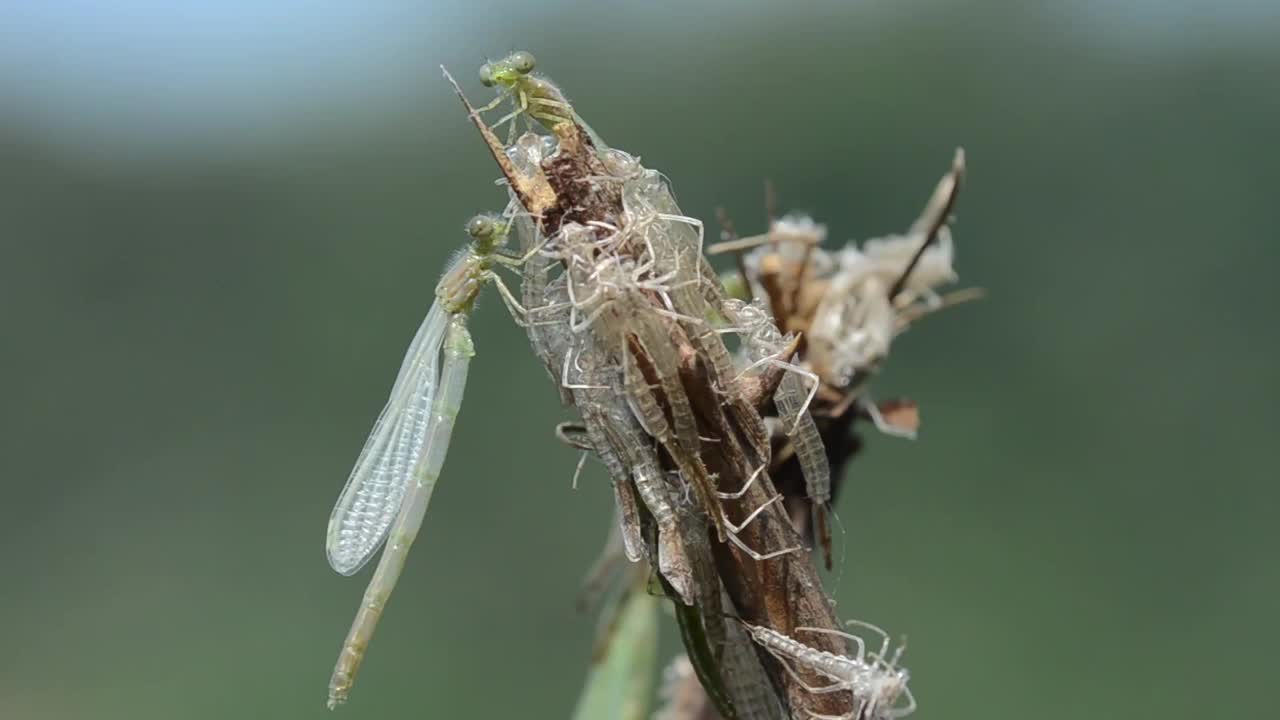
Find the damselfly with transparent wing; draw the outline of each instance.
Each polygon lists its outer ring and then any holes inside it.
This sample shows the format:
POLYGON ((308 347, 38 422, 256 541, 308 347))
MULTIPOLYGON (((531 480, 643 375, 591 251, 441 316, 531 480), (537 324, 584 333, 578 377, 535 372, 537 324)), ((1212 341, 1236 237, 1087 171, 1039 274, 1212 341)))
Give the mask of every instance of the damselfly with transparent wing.
POLYGON ((340 654, 330 682, 329 697, 330 709, 345 701, 385 604, 398 580, 410 548, 420 528, 449 447, 454 421, 461 405, 470 359, 475 353, 466 322, 481 288, 492 281, 519 322, 524 311, 492 269, 495 263, 518 264, 523 260, 506 255, 503 249, 509 223, 490 216, 478 216, 467 225, 473 243, 453 261, 437 287, 435 301, 407 353, 388 402, 377 422, 331 515, 326 545, 331 566, 346 576, 358 571, 384 542, 388 541, 340 654))

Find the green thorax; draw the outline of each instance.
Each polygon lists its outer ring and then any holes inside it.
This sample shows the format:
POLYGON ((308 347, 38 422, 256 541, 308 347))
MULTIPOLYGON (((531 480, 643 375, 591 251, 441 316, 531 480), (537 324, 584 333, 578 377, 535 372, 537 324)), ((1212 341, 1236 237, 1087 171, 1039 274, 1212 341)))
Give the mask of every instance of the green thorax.
POLYGON ((493 262, 491 253, 482 255, 473 248, 467 250, 457 263, 453 265, 441 280, 437 287, 436 294, 445 311, 451 314, 470 313, 474 308, 477 297, 487 280, 487 276, 493 262))

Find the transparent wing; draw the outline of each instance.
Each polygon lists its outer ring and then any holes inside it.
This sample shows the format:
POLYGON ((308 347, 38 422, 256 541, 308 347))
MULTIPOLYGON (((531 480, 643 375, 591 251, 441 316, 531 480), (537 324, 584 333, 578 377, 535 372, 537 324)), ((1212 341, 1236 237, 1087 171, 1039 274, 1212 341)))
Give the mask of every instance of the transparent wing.
POLYGON ((431 307, 408 350, 386 405, 380 415, 331 514, 326 539, 326 551, 330 565, 340 574, 353 575, 373 556, 384 541, 401 505, 412 471, 424 449, 432 404, 439 382, 439 356, 449 317, 438 300, 431 307))

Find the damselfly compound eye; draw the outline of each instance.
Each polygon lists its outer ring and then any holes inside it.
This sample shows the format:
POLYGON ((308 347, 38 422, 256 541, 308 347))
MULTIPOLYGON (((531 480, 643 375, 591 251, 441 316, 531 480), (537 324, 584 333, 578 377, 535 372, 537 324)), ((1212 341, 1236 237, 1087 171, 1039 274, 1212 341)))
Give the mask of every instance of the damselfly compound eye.
POLYGON ((478 215, 469 221, 467 225, 467 231, 470 236, 477 239, 488 237, 494 234, 496 230, 496 224, 493 219, 485 215, 478 215))
POLYGON ((511 68, 522 74, 527 74, 533 71, 535 64, 534 56, 530 52, 520 51, 512 54, 508 59, 511 68))
POLYGON ((487 87, 492 87, 495 83, 491 66, 487 62, 479 68, 479 77, 481 84, 487 87))

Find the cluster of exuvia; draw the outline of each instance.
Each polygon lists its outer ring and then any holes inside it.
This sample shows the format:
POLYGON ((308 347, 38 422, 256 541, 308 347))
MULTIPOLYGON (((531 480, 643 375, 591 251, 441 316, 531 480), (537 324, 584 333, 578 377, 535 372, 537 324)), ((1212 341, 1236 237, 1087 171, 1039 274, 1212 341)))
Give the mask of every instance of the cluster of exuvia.
MULTIPOLYGON (((887 358, 892 340, 920 318, 942 308, 982 296, 980 290, 968 289, 940 296, 937 289, 959 279, 954 269, 954 241, 948 224, 964 170, 964 153, 957 149, 952 168, 939 183, 921 215, 905 233, 867 240, 860 245, 851 241, 835 252, 822 249, 828 230, 808 216, 795 214, 771 220, 768 233, 740 239, 727 229, 727 239, 708 248, 711 253, 737 252, 739 271, 725 275, 723 281, 735 295, 765 299, 777 324, 785 331, 804 336, 801 364, 820 380, 819 394, 828 404, 849 403, 887 358)), ((864 397, 861 405, 881 430, 893 434, 910 434, 914 428, 893 426, 878 415, 876 406, 864 397)))
POLYGON ((598 457, 611 476, 616 502, 620 556, 648 560, 697 632, 685 636, 699 677, 722 714, 742 718, 777 718, 785 705, 796 718, 881 718, 901 716, 915 708, 896 657, 866 652, 862 640, 839 631, 816 573, 770 479, 774 446, 787 443, 802 467, 806 500, 820 513, 831 499, 831 477, 822 438, 810 410, 825 385, 849 385, 859 371, 876 366, 912 302, 930 303, 933 279, 950 272, 950 235, 901 270, 922 238, 916 235, 828 255, 811 240, 818 227, 789 218, 778 221, 761 247, 743 260, 746 293, 732 296, 703 255, 704 224, 680 211, 662 175, 621 150, 609 148, 583 122, 551 80, 533 75, 533 56, 517 53, 481 68, 482 83, 500 89, 497 101, 479 111, 464 103, 509 184, 509 202, 502 214, 476 217, 467 227, 473 241, 443 275, 435 301, 406 356, 390 396, 331 516, 326 548, 335 571, 352 575, 387 542, 330 682, 330 707, 343 702, 421 523, 446 454, 474 348, 465 322, 483 285, 493 284, 581 423, 561 425, 560 438, 598 457), (503 144, 479 115, 509 100, 510 139, 503 144), (520 275, 520 293, 512 293, 496 272, 504 266, 520 275), (809 644, 769 628, 811 627, 809 644), (820 285, 825 290, 804 314, 797 309, 820 285), (777 668, 762 664, 754 647, 779 661, 777 668), (809 348, 802 362, 794 356, 804 334, 809 348), (799 689, 780 698, 768 688, 780 685, 799 689), (518 252, 505 247, 509 234, 518 238, 518 252), (800 673, 830 681, 812 685, 800 673), (736 356, 724 340, 736 336, 736 356), (804 602, 778 602, 808 593, 804 602), (522 119, 530 131, 516 136, 522 119), (786 286, 787 298, 770 290, 786 286))
MULTIPOLYGON (((637 499, 654 519, 658 532, 658 569, 686 602, 693 603, 693 586, 672 500, 689 495, 723 540, 759 561, 798 551, 800 547, 753 549, 741 537, 744 527, 780 499, 776 493, 735 524, 719 501, 741 499, 765 474, 765 465, 758 465, 740 488, 724 492, 702 458, 707 437, 698 423, 696 403, 680 374, 691 365, 680 353, 692 349, 719 396, 747 422, 748 455, 768 457, 768 431, 751 398, 766 367, 779 371, 776 396, 789 411, 784 421, 791 432, 812 434, 804 441, 822 446, 807 410, 809 396, 787 371, 813 377, 786 361, 791 346, 759 307, 727 297, 702 252, 703 224, 680 213, 660 175, 619 150, 606 149, 597 153, 606 174, 592 180, 620 185, 621 213, 616 219, 563 222, 549 238, 539 233, 530 217, 521 218, 514 224, 523 247, 532 249, 524 267, 523 291, 531 343, 567 400, 582 413, 584 440, 611 471, 622 515, 624 545, 630 559, 643 557, 637 499), (739 364, 724 343, 724 335, 737 334, 750 360, 739 364), (663 473, 660 454, 671 459, 673 473, 663 473)), ((528 133, 509 151, 518 168, 536 169, 550 155, 546 138, 528 133)), ((825 502, 826 464, 821 462, 814 478, 814 501, 825 502)))
MULTIPOLYGON (((951 170, 942 177, 919 218, 902 234, 849 243, 837 251, 822 248, 828 229, 805 215, 793 214, 776 219, 770 191, 768 232, 739 239, 730 221, 722 215, 723 240, 708 247, 711 254, 733 253, 737 269, 721 277, 730 294, 764 303, 780 331, 801 338, 794 363, 816 379, 810 409, 824 442, 834 481, 830 485, 834 497, 845 464, 861 448, 861 440, 853 431, 855 420, 867 419, 884 434, 914 439, 920 421, 915 402, 903 399, 875 403, 867 385, 885 363, 893 340, 918 320, 945 307, 982 297, 981 289, 971 288, 940 295, 938 289, 959 279, 953 268, 954 244, 949 223, 964 171, 964 153, 957 149, 951 170)), ((821 541, 827 564, 831 568, 830 533, 821 514, 808 514, 809 505, 798 489, 808 487, 810 450, 795 442, 774 447, 772 470, 797 525, 807 537, 821 541)))

